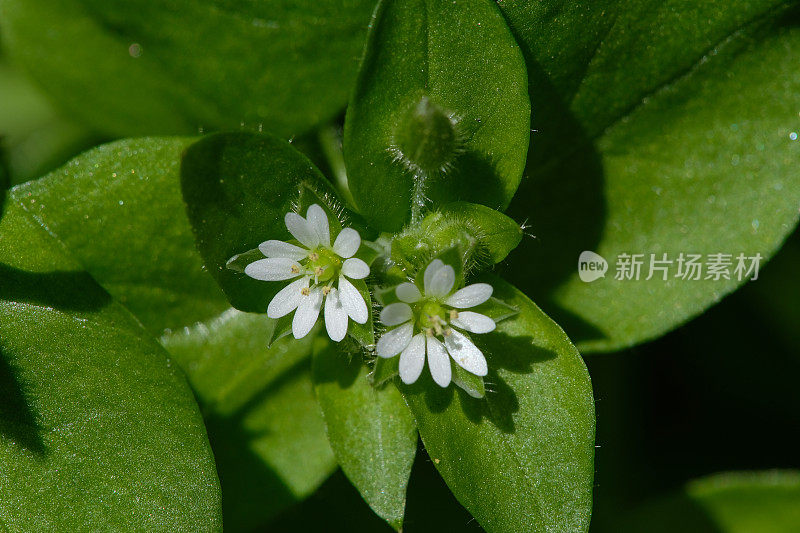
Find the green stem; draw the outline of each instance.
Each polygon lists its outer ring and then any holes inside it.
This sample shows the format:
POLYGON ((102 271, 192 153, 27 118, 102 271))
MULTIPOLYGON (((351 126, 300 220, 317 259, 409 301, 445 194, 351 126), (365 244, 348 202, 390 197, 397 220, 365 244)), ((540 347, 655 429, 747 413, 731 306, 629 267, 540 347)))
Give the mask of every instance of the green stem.
POLYGON ((341 196, 352 209, 356 210, 356 203, 349 188, 342 148, 342 135, 341 130, 338 126, 330 125, 319 130, 318 137, 323 152, 333 172, 334 183, 341 196))

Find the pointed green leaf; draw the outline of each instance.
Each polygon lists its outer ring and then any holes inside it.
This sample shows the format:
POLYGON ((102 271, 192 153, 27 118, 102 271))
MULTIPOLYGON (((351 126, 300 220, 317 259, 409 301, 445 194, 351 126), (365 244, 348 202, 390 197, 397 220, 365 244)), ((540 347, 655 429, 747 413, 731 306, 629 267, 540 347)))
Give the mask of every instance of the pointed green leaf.
POLYGON ((66 110, 103 132, 116 136, 195 133, 199 130, 263 128, 288 137, 334 117, 345 106, 356 72, 374 0, 358 0, 334 3, 309 1, 287 3, 279 0, 219 4, 210 0, 180 0, 167 4, 142 0, 109 3, 103 0, 68 0, 55 4, 42 0, 2 0, 2 30, 4 44, 66 110))
POLYGON ((159 345, 152 341, 133 316, 111 298, 80 266, 63 254, 63 248, 13 200, 7 200, 0 225, 0 480, 0 519, 9 529, 21 531, 44 530, 129 530, 221 531, 220 493, 213 458, 199 410, 184 379, 159 345))
POLYGON ((455 200, 466 200, 502 209, 506 208, 522 177, 529 136, 530 104, 527 93, 527 80, 523 58, 500 12, 491 0, 476 0, 468 3, 443 0, 383 1, 376 12, 358 79, 345 121, 344 152, 350 189, 359 209, 374 226, 386 230, 399 230, 412 213, 455 200))
POLYGON ((342 469, 374 511, 396 529, 401 531, 405 509, 406 489, 417 447, 417 431, 410 412, 397 388, 391 383, 381 388, 372 387, 367 378, 368 367, 357 357, 353 357, 338 350, 336 345, 320 339, 315 349, 313 372, 316 391, 326 424, 330 443, 342 469))
POLYGON ((483 398, 486 393, 484 378, 473 374, 460 367, 458 364, 452 364, 452 383, 463 390, 473 398, 483 398))
POLYGON ((648 282, 650 254, 676 261, 681 254, 728 254, 737 255, 770 257, 797 224, 800 187, 795 170, 800 144, 791 134, 800 131, 796 98, 800 85, 795 69, 800 59, 800 37, 796 11, 785 11, 794 2, 774 0, 747 2, 669 0, 665 2, 602 2, 569 4, 555 14, 545 2, 500 1, 527 55, 531 92, 538 101, 526 179, 509 211, 513 216, 530 217, 530 228, 538 240, 514 256, 519 260, 511 276, 515 284, 532 297, 566 329, 582 350, 610 351, 654 338, 704 311, 744 282, 737 279, 685 280, 678 278, 675 262, 665 282, 659 272, 648 282), (578 257, 584 250, 596 251, 610 263, 606 277, 589 284, 578 279, 578 257), (644 253, 641 281, 614 280, 618 255, 644 253))
MULTIPOLYGON (((373 317, 371 311, 365 324, 360 324, 351 319, 348 319, 348 327, 347 334, 358 342, 363 349, 374 345, 375 341, 373 317)), ((367 284, 364 280, 354 280, 351 280, 351 282, 361 295, 365 302, 368 310, 372 309, 372 303, 370 293, 367 284)))
POLYGON ((588 527, 592 503, 594 436, 594 407, 591 384, 583 361, 562 330, 519 291, 496 277, 487 277, 498 298, 520 309, 519 314, 498 324, 494 332, 472 338, 485 353, 490 370, 486 378, 486 397, 478 400, 453 387, 442 389, 435 385, 426 370, 416 384, 401 389, 415 417, 423 442, 434 463, 456 497, 487 531, 585 531, 588 527))

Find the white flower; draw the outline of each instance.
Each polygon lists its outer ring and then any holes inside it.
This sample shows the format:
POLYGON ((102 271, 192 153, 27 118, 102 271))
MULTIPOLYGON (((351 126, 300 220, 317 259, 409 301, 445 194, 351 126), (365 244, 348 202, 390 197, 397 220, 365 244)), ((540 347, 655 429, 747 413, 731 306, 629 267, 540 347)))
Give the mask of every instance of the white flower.
POLYGON ((294 280, 276 294, 268 306, 267 313, 270 318, 280 318, 296 310, 292 323, 292 332, 295 338, 300 339, 307 335, 315 325, 324 302, 324 318, 329 338, 338 342, 345 337, 348 327, 348 317, 361 325, 368 320, 367 304, 361 294, 348 279, 363 279, 369 275, 370 268, 363 260, 353 257, 362 243, 359 233, 350 227, 342 229, 331 246, 329 223, 326 213, 317 203, 308 207, 306 219, 294 212, 286 213, 285 223, 288 230, 301 246, 276 240, 268 240, 259 245, 259 249, 266 257, 245 266, 245 274, 256 279, 266 281, 294 280))
POLYGON ((491 297, 493 289, 490 284, 482 283, 472 284, 454 292, 455 273, 453 268, 437 259, 431 262, 424 271, 422 293, 414 283, 402 283, 396 289, 396 295, 402 301, 385 306, 379 318, 384 325, 397 327, 386 332, 377 342, 377 355, 388 359, 400 353, 399 372, 402 381, 407 384, 415 382, 421 374, 427 353, 428 364, 433 380, 442 387, 447 387, 451 380, 450 356, 460 366, 469 372, 478 376, 486 376, 488 369, 484 355, 461 330, 478 334, 493 331, 496 325, 493 319, 482 314, 463 310, 484 303, 491 297))

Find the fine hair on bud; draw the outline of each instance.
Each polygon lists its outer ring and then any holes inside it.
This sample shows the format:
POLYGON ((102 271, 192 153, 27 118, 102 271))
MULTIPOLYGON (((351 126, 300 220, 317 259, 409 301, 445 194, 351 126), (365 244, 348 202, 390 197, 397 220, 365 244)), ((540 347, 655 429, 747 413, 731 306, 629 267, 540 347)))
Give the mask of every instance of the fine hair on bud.
POLYGON ((395 126, 391 144, 388 149, 394 161, 400 164, 416 177, 424 178, 442 175, 451 169, 458 156, 463 152, 465 137, 460 126, 458 116, 434 103, 428 96, 423 96, 400 115, 395 126))

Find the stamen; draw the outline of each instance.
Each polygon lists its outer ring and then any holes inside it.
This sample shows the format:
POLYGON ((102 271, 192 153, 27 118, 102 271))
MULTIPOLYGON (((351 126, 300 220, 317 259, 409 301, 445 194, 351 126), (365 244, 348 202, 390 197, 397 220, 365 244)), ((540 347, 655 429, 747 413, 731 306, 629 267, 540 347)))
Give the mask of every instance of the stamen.
POLYGON ((434 329, 428 328, 424 330, 426 331, 425 332, 428 337, 432 337, 434 333, 433 330, 434 329))
POLYGON ((438 323, 434 323, 434 325, 433 327, 437 335, 442 335, 443 331, 441 325, 438 323))
POLYGON ((294 264, 293 264, 290 269, 291 273, 294 274, 298 274, 300 273, 300 269, 298 265, 294 264))
POLYGON ((459 314, 458 313, 455 309, 451 309, 453 310, 450 310, 449 315, 451 321, 457 319, 458 319, 459 314))
POLYGON ((308 258, 313 262, 318 261, 319 259, 319 254, 315 253, 317 252, 313 252, 309 254, 308 258))
POLYGON ((323 274, 324 270, 324 268, 320 266, 318 266, 314 268, 314 272, 315 276, 320 276, 323 274))
POLYGON ((450 337, 448 336, 452 335, 452 329, 450 328, 445 328, 443 333, 445 337, 450 337))
POLYGON ((310 290, 308 287, 304 287, 306 288, 301 289, 301 293, 303 296, 307 296, 310 294, 310 290))
POLYGON ((329 286, 325 286, 322 290, 324 296, 326 296, 331 292, 332 288, 329 286))

